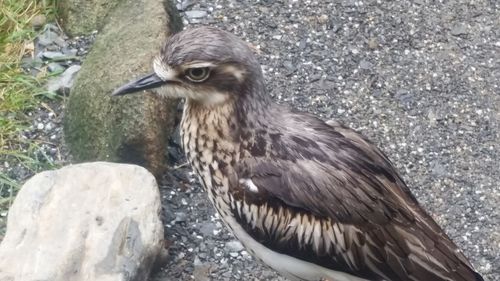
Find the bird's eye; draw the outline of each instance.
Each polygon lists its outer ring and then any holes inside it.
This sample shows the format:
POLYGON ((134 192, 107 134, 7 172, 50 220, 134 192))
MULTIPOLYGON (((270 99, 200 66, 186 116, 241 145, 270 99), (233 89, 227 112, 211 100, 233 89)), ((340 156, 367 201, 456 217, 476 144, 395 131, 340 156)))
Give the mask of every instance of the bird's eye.
POLYGON ((202 82, 206 80, 209 76, 210 72, 210 69, 207 67, 201 67, 197 68, 191 68, 186 71, 186 76, 190 81, 195 82, 202 82))

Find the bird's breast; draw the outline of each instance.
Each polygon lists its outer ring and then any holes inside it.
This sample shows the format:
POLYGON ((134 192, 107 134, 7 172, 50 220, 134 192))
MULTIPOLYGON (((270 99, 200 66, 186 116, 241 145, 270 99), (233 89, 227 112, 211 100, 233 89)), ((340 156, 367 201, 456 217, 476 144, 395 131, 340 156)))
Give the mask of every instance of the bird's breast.
POLYGON ((224 168, 238 160, 239 155, 238 148, 238 144, 227 137, 228 128, 228 120, 219 116, 214 116, 214 112, 193 112, 185 108, 181 124, 180 132, 182 145, 188 162, 190 163, 208 194, 210 199, 218 209, 227 209, 230 203, 227 196, 229 189, 229 181, 224 168))

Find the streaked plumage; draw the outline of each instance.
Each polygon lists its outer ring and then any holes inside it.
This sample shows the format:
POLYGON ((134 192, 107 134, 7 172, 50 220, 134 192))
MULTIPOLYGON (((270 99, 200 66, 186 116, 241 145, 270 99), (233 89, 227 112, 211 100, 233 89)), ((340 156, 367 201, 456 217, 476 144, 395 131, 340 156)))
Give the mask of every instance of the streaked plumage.
POLYGON ((371 143, 355 131, 334 122, 328 124, 309 114, 294 111, 274 103, 266 93, 259 64, 246 44, 231 34, 208 26, 184 31, 172 37, 154 62, 155 73, 117 89, 116 94, 129 93, 143 88, 160 87, 156 92, 167 97, 186 97, 181 127, 181 138, 187 158, 197 173, 211 200, 225 223, 255 257, 294 280, 482 280, 465 257, 434 221, 419 205, 386 156, 371 143))

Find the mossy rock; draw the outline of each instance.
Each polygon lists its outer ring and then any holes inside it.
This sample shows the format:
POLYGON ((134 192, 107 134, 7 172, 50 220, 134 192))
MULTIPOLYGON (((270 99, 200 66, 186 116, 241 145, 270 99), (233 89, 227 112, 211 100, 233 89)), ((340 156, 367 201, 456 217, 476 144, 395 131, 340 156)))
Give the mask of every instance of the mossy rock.
POLYGON ((129 0, 122 0, 109 15, 106 24, 83 63, 70 95, 65 112, 64 127, 65 141, 75 162, 95 161, 99 160, 132 163, 147 167, 154 175, 159 175, 165 168, 165 152, 168 139, 173 130, 177 101, 162 99, 151 93, 136 94, 123 97, 110 97, 111 92, 120 85, 139 76, 152 71, 151 62, 168 36, 182 29, 182 24, 175 8, 170 1, 146 0, 139 1, 129 0))
POLYGON ((103 26, 109 14, 122 0, 63 0, 58 2, 58 6, 65 31, 72 36, 90 33, 92 30, 100 30, 103 26))

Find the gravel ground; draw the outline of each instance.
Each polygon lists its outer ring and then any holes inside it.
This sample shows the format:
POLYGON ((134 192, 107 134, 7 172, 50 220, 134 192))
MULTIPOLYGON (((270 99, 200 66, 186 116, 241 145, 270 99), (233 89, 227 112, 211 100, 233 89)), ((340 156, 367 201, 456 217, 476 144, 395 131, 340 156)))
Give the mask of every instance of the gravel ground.
MULTIPOLYGON (((499 127, 500 87, 500 1, 349 1, 251 1, 178 1, 186 25, 208 24, 230 31, 245 39, 259 50, 260 61, 265 72, 269 91, 277 101, 320 115, 323 119, 337 119, 362 132, 378 144, 395 164, 421 203, 463 250, 478 270, 489 280, 500 280, 500 214, 499 127)), ((162 190, 165 201, 166 232, 171 243, 168 265, 151 280, 286 280, 252 259, 225 229, 187 166, 173 170, 164 180, 162 190)))

